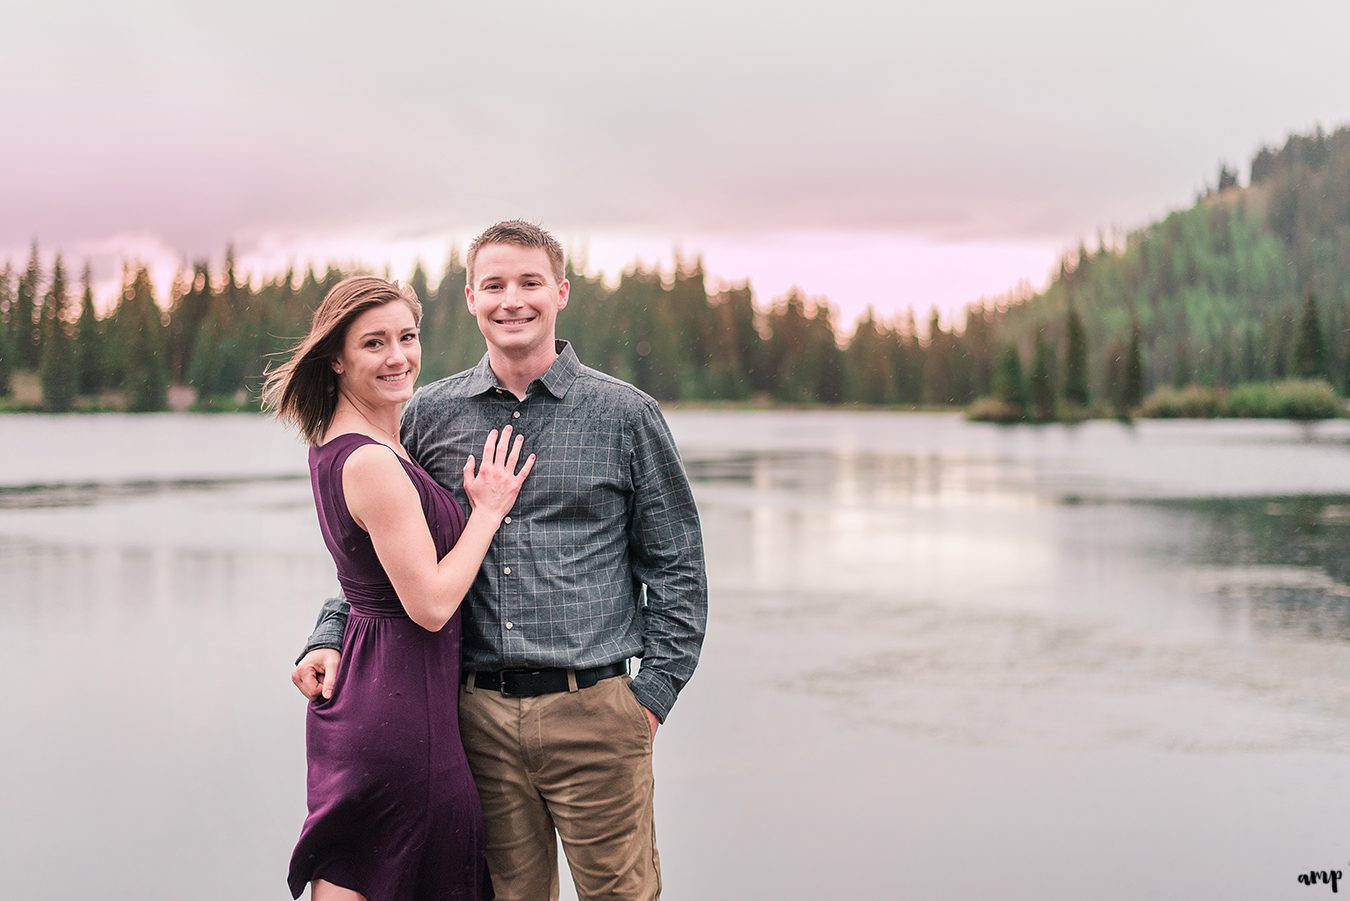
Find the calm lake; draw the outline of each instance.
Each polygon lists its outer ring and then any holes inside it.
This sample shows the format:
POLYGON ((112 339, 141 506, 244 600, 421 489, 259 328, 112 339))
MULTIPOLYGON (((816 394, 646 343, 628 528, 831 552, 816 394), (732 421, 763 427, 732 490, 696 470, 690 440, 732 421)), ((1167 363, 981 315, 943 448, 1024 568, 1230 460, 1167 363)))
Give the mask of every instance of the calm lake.
MULTIPOLYGON (((667 899, 704 901, 858 899, 1311 898, 1329 891, 1298 884, 1298 874, 1350 865, 1350 423, 1182 422, 1005 428, 964 423, 957 415, 841 412, 675 412, 668 415, 696 488, 709 554, 711 625, 700 669, 657 739, 657 814, 667 899)), ((303 700, 288 681, 292 662, 335 578, 316 525, 302 446, 269 420, 250 416, 0 416, 0 714, 0 874, 6 899, 278 899, 304 809, 303 700)))

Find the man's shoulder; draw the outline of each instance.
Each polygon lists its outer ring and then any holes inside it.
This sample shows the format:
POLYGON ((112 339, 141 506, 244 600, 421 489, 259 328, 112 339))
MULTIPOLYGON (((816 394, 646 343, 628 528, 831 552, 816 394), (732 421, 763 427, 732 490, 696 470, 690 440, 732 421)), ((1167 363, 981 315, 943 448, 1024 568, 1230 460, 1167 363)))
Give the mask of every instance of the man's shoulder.
POLYGON ((461 372, 436 380, 417 389, 409 404, 450 402, 470 397, 470 381, 475 371, 474 367, 461 372))
POLYGON ((625 413, 636 413, 646 410, 659 410, 658 402, 645 392, 630 383, 609 374, 582 364, 577 376, 577 381, 582 383, 582 396, 592 402, 607 404, 625 413))

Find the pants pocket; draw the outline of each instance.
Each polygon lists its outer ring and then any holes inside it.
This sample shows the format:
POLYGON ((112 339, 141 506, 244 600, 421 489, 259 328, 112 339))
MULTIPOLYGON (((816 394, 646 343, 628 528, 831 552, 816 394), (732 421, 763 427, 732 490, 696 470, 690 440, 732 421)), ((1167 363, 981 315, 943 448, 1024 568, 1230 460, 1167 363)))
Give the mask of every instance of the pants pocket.
POLYGON ((616 683, 616 690, 622 694, 622 706, 630 713, 630 718, 639 728, 639 736, 645 744, 650 744, 652 739, 650 722, 646 711, 631 689, 631 676, 624 675, 607 681, 616 683))

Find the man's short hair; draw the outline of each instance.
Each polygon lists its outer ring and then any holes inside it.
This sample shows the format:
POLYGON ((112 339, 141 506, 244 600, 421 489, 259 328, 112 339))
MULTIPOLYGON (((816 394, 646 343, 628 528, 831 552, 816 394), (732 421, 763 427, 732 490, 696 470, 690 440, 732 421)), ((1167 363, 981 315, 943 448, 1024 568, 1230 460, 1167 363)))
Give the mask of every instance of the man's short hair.
POLYGON ((506 244, 544 249, 547 253, 555 280, 560 283, 565 279, 565 259, 563 249, 555 237, 538 225, 521 220, 507 220, 492 225, 473 240, 468 247, 466 265, 467 284, 473 288, 474 269, 477 253, 482 247, 494 244, 506 244))

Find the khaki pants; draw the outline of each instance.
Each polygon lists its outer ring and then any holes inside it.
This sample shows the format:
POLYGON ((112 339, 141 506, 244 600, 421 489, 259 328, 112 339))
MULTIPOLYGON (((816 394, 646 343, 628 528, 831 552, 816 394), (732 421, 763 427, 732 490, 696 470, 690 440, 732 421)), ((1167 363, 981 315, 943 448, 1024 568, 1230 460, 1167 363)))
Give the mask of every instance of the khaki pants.
POLYGON ((629 687, 628 676, 616 676, 582 689, 527 698, 503 697, 500 692, 464 687, 460 694, 461 735, 483 805, 487 836, 487 859, 498 901, 554 901, 560 896, 556 849, 560 835, 580 901, 659 899, 661 889, 653 810, 652 740, 647 716, 629 687))

